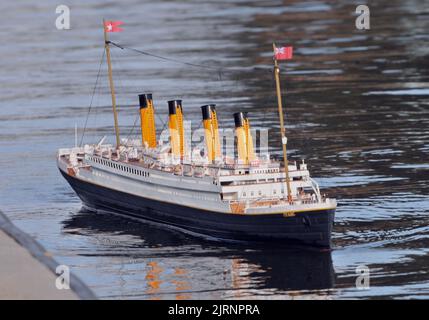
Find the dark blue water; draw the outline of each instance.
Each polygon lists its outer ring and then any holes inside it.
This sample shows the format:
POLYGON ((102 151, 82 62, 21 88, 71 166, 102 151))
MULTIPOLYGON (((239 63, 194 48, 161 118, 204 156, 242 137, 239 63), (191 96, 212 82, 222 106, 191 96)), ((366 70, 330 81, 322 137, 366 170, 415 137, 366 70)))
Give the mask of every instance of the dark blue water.
MULTIPOLYGON (((222 298, 292 299, 299 298, 333 299, 338 298, 429 298, 429 183, 429 46, 429 5, 427 1, 371 1, 371 30, 364 31, 355 29, 354 1, 201 1, 137 1, 103 2, 69 1, 72 30, 62 31, 55 29, 55 1, 1 3, 0 8, 7 18, 0 31, 0 79, 0 208, 21 228, 35 237, 62 263, 66 264, 102 298, 177 299, 222 298), (124 32, 112 35, 113 41, 177 59, 225 68, 224 74, 159 60, 112 48, 114 71, 118 94, 120 123, 123 134, 138 135, 133 127, 137 114, 137 93, 152 91, 158 104, 158 128, 167 114, 162 101, 179 98, 183 99, 187 119, 199 122, 199 105, 213 102, 217 104, 221 126, 232 127, 231 113, 243 110, 250 111, 253 127, 270 128, 270 144, 273 152, 279 152, 278 125, 270 56, 272 41, 295 46, 295 58, 283 67, 282 83, 285 90, 285 108, 291 160, 305 158, 313 175, 326 193, 338 199, 339 204, 334 232, 334 249, 332 253, 294 248, 261 248, 208 242, 168 230, 109 215, 96 215, 82 211, 80 201, 59 174, 54 160, 57 148, 73 146, 75 123, 81 135, 86 119, 102 53, 102 30, 100 26, 102 17, 125 21, 124 32), (370 271, 370 290, 356 290, 356 267, 366 265, 370 271)), ((113 141, 112 118, 104 63, 88 121, 84 142, 96 142, 105 134, 113 141)))

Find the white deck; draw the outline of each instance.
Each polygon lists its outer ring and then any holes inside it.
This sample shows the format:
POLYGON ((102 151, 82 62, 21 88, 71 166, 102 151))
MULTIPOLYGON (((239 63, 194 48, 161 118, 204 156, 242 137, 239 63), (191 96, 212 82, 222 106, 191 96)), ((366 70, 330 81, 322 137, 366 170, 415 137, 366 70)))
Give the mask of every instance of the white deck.
POLYGON ((246 169, 226 170, 221 167, 205 166, 195 168, 193 174, 187 175, 184 166, 179 165, 160 167, 159 164, 140 161, 131 159, 118 161, 110 152, 89 152, 81 148, 61 149, 58 154, 58 165, 61 170, 69 174, 71 172, 79 179, 94 184, 146 198, 199 209, 225 213, 246 214, 262 214, 285 213, 331 209, 337 207, 334 199, 322 199, 317 184, 311 179, 306 166, 289 165, 291 191, 294 196, 292 204, 285 201, 285 173, 280 171, 279 166, 274 163, 246 169), (304 191, 313 190, 312 194, 304 191))

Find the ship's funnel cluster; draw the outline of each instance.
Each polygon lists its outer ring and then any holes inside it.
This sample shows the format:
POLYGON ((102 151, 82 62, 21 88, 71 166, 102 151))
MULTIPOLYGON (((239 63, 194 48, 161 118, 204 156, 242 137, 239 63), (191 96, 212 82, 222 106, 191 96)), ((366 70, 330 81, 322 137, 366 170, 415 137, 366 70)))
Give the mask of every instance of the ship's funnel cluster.
POLYGON ((239 160, 246 164, 248 164, 256 158, 254 151, 253 140, 251 135, 250 128, 249 120, 246 113, 239 112, 234 114, 235 129, 237 138, 237 142, 238 156, 239 160))
POLYGON ((151 148, 156 148, 156 135, 155 118, 152 94, 148 93, 149 94, 140 94, 139 97, 140 111, 141 123, 142 145, 151 148))
MULTIPOLYGON (((170 100, 168 103, 168 110, 169 118, 168 122, 170 139, 171 154, 176 157, 185 160, 187 152, 186 148, 182 100, 170 100)), ((215 103, 201 106, 202 116, 207 154, 207 158, 210 163, 214 163, 218 159, 222 159, 221 144, 215 103)), ((239 112, 234 114, 235 132, 237 139, 238 158, 241 163, 249 164, 256 159, 249 121, 248 117, 246 112, 239 112)), ((142 145, 151 148, 157 148, 154 105, 151 93, 139 94, 141 123, 142 145)))
POLYGON ((209 162, 213 162, 217 158, 221 157, 221 150, 220 145, 218 124, 216 112, 214 103, 210 105, 205 105, 201 107, 202 113, 205 136, 208 158, 209 162))
POLYGON ((183 157, 185 153, 185 144, 183 116, 182 104, 182 100, 172 100, 168 102, 169 116, 169 122, 170 138, 172 153, 173 155, 183 157))

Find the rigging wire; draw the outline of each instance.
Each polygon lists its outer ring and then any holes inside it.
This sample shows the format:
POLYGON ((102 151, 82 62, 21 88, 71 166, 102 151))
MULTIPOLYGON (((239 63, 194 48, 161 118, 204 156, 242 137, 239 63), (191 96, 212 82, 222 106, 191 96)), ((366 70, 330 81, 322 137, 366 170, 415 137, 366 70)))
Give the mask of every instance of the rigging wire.
MULTIPOLYGON (((125 87, 124 87, 121 75, 121 72, 117 72, 117 80, 115 88, 115 90, 117 94, 118 97, 121 92, 125 92, 125 87)), ((111 59, 114 64, 118 66, 118 70, 121 70, 121 65, 119 61, 119 58, 118 60, 115 53, 114 55, 112 51, 111 54, 111 59)), ((129 139, 132 133, 137 122, 137 119, 135 119, 134 123, 129 132, 127 136, 127 140, 129 139)), ((119 114, 120 106, 119 108, 120 104, 118 102, 117 105, 117 109, 119 114)))
MULTIPOLYGON (((94 118, 94 127, 97 128, 97 123, 99 111, 100 102, 100 98, 102 94, 102 89, 101 85, 99 85, 97 90, 96 97, 94 112, 95 113, 94 118)), ((93 137, 94 135, 94 140, 97 138, 98 138, 99 141, 103 136, 103 134, 101 134, 101 137, 99 132, 97 137, 97 133, 97 130, 94 130, 93 137)))
POLYGON ((131 136, 132 135, 135 128, 138 120, 139 118, 139 114, 137 114, 136 119, 135 117, 134 123, 126 139, 128 141, 131 136))
POLYGON ((219 68, 205 65, 192 63, 183 61, 176 59, 161 56, 144 51, 134 48, 122 45, 120 45, 114 42, 110 41, 107 42, 112 45, 123 50, 125 49, 136 52, 140 54, 150 56, 159 59, 167 61, 173 62, 190 66, 195 67, 208 69, 217 70, 222 70, 219 68))
POLYGON ((95 94, 101 71, 102 66, 104 61, 105 53, 105 51, 103 47, 103 51, 99 66, 99 67, 95 84, 93 90, 91 99, 90 104, 85 122, 85 123, 81 138, 79 145, 80 147, 82 144, 83 140, 87 126, 88 121, 90 112, 92 107, 93 101, 95 94))
POLYGON ((108 43, 120 49, 124 50, 128 50, 144 55, 153 57, 162 60, 190 66, 200 68, 214 70, 218 71, 219 80, 223 81, 222 80, 222 74, 227 73, 235 73, 239 74, 245 71, 249 71, 249 72, 257 70, 261 70, 266 71, 271 73, 272 72, 271 68, 252 67, 251 69, 247 68, 230 68, 218 67, 207 65, 187 62, 182 60, 176 59, 171 58, 155 54, 145 51, 128 46, 118 44, 109 40, 108 43))
MULTIPOLYGON (((275 91, 275 88, 274 73, 272 77, 270 77, 270 89, 274 89, 275 91)), ((267 112, 266 108, 262 108, 264 109, 263 118, 262 122, 265 124, 266 120, 267 112)), ((270 104, 273 103, 274 105, 275 101, 275 97, 273 95, 273 97, 269 99, 270 101, 271 99, 270 104)))
POLYGON ((162 129, 161 130, 162 133, 166 128, 168 121, 164 121, 157 112, 156 114, 155 112, 155 114, 161 122, 163 125, 162 129))
MULTIPOLYGON (((136 119, 135 117, 134 123, 130 131, 127 136, 127 140, 128 139, 132 136, 134 131, 136 127, 139 116, 137 113, 136 119)), ((166 128, 168 121, 164 121, 157 112, 155 114, 158 118, 158 120, 162 123, 163 127, 162 126, 161 133, 166 128)), ((120 83, 118 88, 123 89, 124 89, 124 87, 122 83, 122 79, 119 71, 118 74, 118 79, 120 83)), ((120 68, 120 64, 118 60, 114 54, 112 54, 112 61, 119 66, 119 70, 120 68)), ((137 137, 137 133, 135 136, 137 137)), ((117 91, 118 93, 120 92, 118 91, 117 91)))

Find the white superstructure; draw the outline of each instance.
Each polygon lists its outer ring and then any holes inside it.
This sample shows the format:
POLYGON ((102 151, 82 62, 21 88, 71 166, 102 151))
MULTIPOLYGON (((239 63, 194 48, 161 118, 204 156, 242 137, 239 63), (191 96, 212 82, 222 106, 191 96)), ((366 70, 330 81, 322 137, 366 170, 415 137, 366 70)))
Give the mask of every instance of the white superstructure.
POLYGON ((292 214, 297 211, 320 210, 334 208, 336 204, 335 200, 323 197, 316 182, 311 178, 305 162, 289 165, 289 172, 291 192, 293 198, 291 202, 286 200, 286 192, 285 173, 278 162, 274 162, 270 160, 256 161, 249 165, 231 164, 208 164, 203 158, 197 161, 174 164, 169 149, 164 146, 154 150, 125 144, 117 151, 112 145, 87 145, 83 148, 60 149, 58 155, 58 164, 61 170, 73 175, 82 180, 112 189, 155 200, 199 209, 225 213, 242 214, 258 214, 287 213, 292 214))

